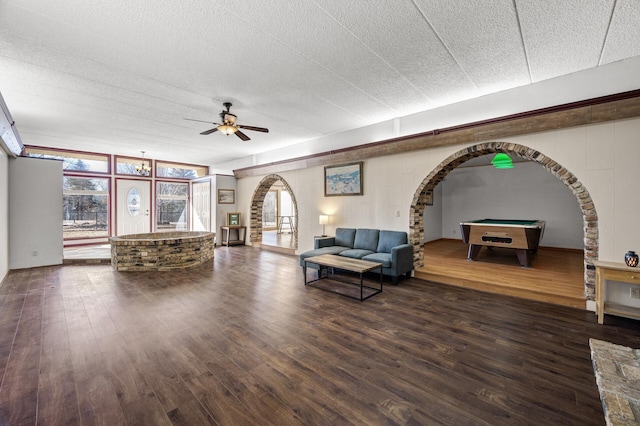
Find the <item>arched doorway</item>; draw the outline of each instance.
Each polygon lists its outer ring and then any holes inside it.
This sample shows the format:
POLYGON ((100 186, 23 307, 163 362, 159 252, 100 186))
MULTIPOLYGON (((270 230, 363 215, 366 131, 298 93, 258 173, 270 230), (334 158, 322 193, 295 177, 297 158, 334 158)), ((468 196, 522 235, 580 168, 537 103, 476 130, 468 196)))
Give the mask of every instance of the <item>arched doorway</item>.
POLYGON ((585 287, 584 292, 586 300, 595 300, 595 271, 592 262, 598 258, 598 226, 596 209, 588 191, 576 177, 564 167, 538 151, 523 145, 503 142, 488 142, 467 147, 453 154, 441 162, 419 185, 412 200, 410 212, 410 242, 413 246, 414 254, 414 268, 424 267, 424 217, 425 206, 431 203, 434 188, 454 169, 467 161, 480 156, 501 152, 517 156, 539 164, 565 184, 572 192, 577 200, 583 216, 584 244, 584 275, 585 287))
POLYGON ((250 242, 262 242, 263 216, 263 205, 266 197, 271 188, 276 182, 280 181, 291 197, 292 206, 296 220, 293 221, 293 245, 294 251, 298 246, 298 222, 297 224, 298 213, 297 202, 294 194, 286 180, 277 174, 272 174, 263 178, 258 185, 253 194, 251 204, 251 216, 250 225, 251 223, 250 238, 250 242))

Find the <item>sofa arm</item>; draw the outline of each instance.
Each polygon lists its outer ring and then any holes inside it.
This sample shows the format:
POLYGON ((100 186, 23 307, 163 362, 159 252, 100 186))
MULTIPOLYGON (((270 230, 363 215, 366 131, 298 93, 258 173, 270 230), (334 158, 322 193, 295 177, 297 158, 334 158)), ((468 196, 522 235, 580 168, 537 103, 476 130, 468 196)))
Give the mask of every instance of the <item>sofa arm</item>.
POLYGON ((402 244, 391 249, 392 267, 394 267, 397 274, 403 274, 410 271, 414 269, 413 266, 413 246, 409 244, 402 244))
POLYGON ((314 249, 318 249, 320 248, 327 247, 335 245, 335 237, 322 237, 320 238, 316 238, 314 242, 314 249))

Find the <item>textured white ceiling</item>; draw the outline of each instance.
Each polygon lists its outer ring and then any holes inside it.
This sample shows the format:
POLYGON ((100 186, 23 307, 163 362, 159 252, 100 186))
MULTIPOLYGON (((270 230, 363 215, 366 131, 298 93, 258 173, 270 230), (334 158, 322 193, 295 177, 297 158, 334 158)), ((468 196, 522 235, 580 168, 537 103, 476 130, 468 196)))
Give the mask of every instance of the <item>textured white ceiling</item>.
POLYGON ((636 0, 401 0, 376 1, 356 0, 180 0, 0 0, 0 88, 25 144, 138 156, 143 149, 148 157, 192 163, 214 165, 452 103, 596 67, 640 55, 640 2, 636 0), (245 131, 253 140, 244 142, 234 136, 198 134, 214 126, 182 119, 217 120, 223 101, 231 101, 239 123, 270 128, 270 134, 245 131))

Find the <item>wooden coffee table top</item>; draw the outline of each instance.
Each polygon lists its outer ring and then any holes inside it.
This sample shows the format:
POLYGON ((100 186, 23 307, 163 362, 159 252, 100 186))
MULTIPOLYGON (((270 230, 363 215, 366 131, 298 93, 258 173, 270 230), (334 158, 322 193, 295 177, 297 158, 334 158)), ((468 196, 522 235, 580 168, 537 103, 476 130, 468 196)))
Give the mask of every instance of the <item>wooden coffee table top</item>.
POLYGON ((335 255, 325 254, 306 258, 305 261, 309 263, 314 263, 319 265, 337 268, 353 272, 362 273, 374 270, 382 267, 382 263, 369 261, 368 261, 335 255))

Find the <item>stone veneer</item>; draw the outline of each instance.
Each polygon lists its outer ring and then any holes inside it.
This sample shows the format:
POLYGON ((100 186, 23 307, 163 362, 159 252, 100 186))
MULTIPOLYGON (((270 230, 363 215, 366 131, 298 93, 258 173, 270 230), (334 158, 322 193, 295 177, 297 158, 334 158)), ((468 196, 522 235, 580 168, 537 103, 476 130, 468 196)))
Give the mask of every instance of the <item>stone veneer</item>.
POLYGON ((569 187, 577 200, 583 216, 584 244, 584 266, 585 296, 586 300, 595 300, 595 268, 592 262, 598 258, 598 219, 595 207, 588 191, 576 177, 564 167, 538 151, 519 144, 503 142, 487 142, 467 147, 453 154, 441 162, 421 183, 415 193, 411 204, 410 215, 410 242, 413 246, 414 254, 414 268, 424 267, 424 214, 425 206, 432 204, 433 190, 452 170, 475 157, 501 152, 517 156, 539 164, 569 187))
POLYGON ((298 249, 298 226, 297 222, 298 214, 298 210, 295 195, 287 182, 280 176, 276 174, 271 174, 264 177, 260 182, 254 192, 252 197, 251 204, 250 229, 250 242, 262 242, 262 213, 264 200, 272 185, 278 181, 282 182, 284 187, 290 194, 294 211, 295 220, 293 226, 293 248, 298 249))
POLYGON ((207 232, 193 232, 178 231, 174 232, 138 234, 133 234, 110 238, 111 246, 111 264, 118 271, 163 271, 193 267, 213 258, 215 243, 215 233, 207 232))
POLYGON ((619 426, 634 425, 640 424, 640 350, 630 348, 595 339, 590 339, 590 343, 592 362, 603 407, 606 424, 619 426))

